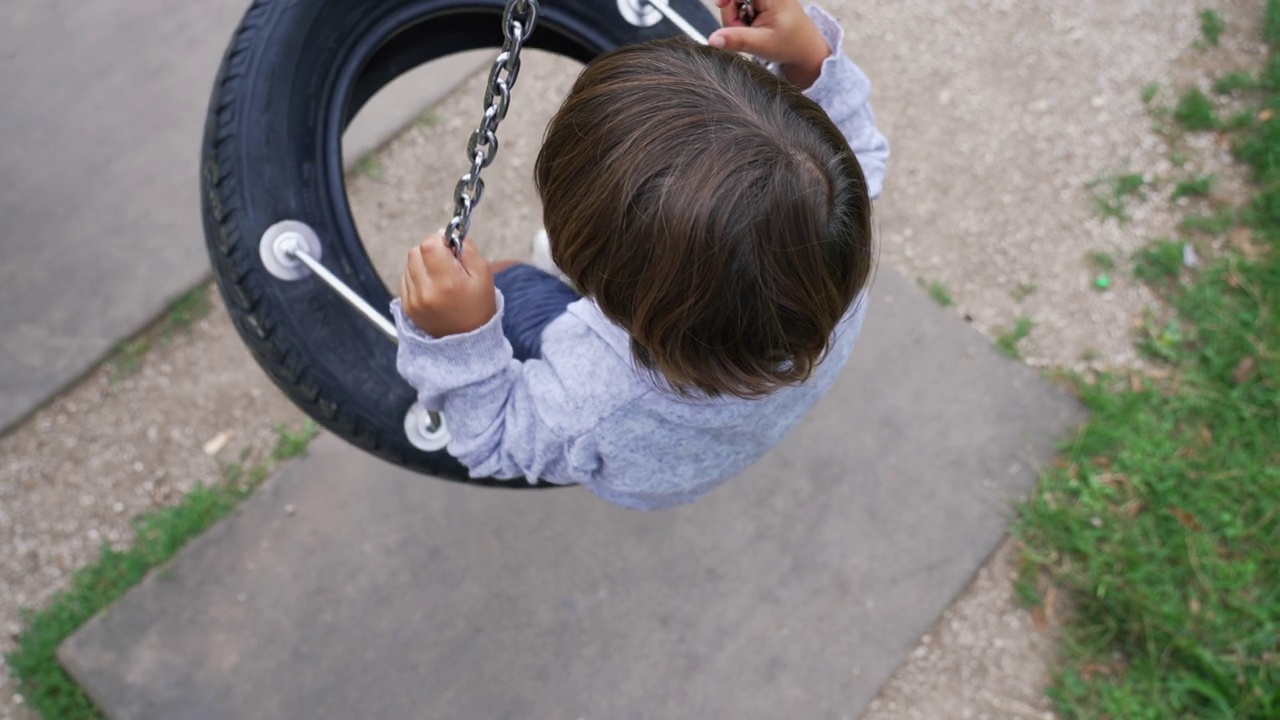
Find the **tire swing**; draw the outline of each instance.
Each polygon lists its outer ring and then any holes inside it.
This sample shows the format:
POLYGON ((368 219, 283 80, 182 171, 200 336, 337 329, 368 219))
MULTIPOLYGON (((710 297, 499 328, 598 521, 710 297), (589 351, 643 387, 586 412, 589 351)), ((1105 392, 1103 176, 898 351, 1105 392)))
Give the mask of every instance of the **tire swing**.
POLYGON ((505 115, 523 46, 547 50, 585 63, 620 46, 686 33, 703 41, 719 24, 698 0, 399 0, 255 0, 235 33, 215 81, 204 133, 201 172, 203 225, 217 285, 239 334, 263 369, 296 405, 334 434, 386 461, 447 480, 505 488, 556 487, 548 484, 469 478, 467 469, 443 450, 449 437, 443 419, 420 408, 412 388, 396 373, 395 330, 389 315, 390 292, 377 274, 357 232, 346 195, 341 148, 341 134, 358 111, 380 89, 400 75, 430 60, 476 48, 503 47, 490 76, 483 121, 467 146, 473 169, 457 184, 457 215, 449 225, 448 238, 459 251, 484 188, 479 173, 498 153, 496 127, 505 115))

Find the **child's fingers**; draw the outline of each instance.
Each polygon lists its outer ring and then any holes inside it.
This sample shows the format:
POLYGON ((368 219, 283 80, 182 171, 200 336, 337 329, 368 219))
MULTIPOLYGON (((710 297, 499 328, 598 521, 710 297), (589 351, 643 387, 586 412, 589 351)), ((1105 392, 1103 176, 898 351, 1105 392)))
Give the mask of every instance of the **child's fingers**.
POLYGON ((459 261, 467 274, 473 277, 479 277, 489 274, 489 267, 488 262, 474 241, 469 241, 463 244, 463 250, 459 261))
POLYGON ((767 57, 771 55, 770 29, 744 26, 724 27, 714 32, 709 39, 709 44, 713 47, 721 48, 734 52, 743 52, 767 57))
POLYGON ((433 282, 443 282, 458 272, 460 268, 450 248, 438 237, 433 237, 423 242, 419 247, 419 253, 426 272, 431 278, 433 282))
POLYGON ((408 254, 405 273, 406 283, 412 293, 416 293, 426 288, 430 280, 422 255, 422 244, 411 248, 408 254))
POLYGON ((720 8, 721 22, 724 27, 729 27, 736 24, 740 26, 745 24, 740 20, 740 9, 737 0, 717 0, 717 4, 720 8))

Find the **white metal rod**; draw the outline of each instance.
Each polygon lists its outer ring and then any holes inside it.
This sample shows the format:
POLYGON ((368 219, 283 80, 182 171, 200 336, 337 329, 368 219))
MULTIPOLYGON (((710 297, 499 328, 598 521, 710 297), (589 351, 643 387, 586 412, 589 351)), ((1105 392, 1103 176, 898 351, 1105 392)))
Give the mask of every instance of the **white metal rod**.
POLYGON ((649 0, 649 4, 665 16, 671 22, 693 39, 705 45, 708 44, 708 38, 702 34, 691 24, 678 13, 670 8, 667 0, 649 0))
POLYGON ((395 326, 319 262, 296 243, 285 251, 287 255, 303 263, 324 282, 352 306, 372 322, 386 335, 393 341, 398 342, 398 336, 395 326))

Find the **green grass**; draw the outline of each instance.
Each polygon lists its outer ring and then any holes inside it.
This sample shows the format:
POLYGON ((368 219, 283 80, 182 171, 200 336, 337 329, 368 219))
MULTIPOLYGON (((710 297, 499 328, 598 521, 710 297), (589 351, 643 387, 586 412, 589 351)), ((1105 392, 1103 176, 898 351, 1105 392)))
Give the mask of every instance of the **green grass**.
MULTIPOLYGON (((23 626, 16 650, 4 656, 25 703, 48 720, 97 720, 104 717, 56 659, 56 648, 82 625, 124 595, 152 569, 171 560, 183 546, 225 516, 269 475, 270 469, 266 464, 256 464, 246 480, 241 464, 249 457, 251 448, 244 449, 238 462, 224 466, 222 481, 208 486, 199 485, 174 506, 148 513, 134 519, 135 538, 129 548, 117 551, 104 541, 96 561, 74 573, 68 587, 57 595, 39 612, 24 610, 21 615, 23 626)), ((319 431, 310 420, 298 430, 278 427, 279 438, 272 455, 274 459, 286 459, 305 453, 306 445, 319 431)))
POLYGON ((1174 201, 1184 197, 1197 197, 1202 198, 1210 196, 1216 184, 1217 180, 1216 176, 1210 175, 1208 176, 1201 176, 1190 180, 1186 180, 1178 182, 1171 196, 1174 201))
POLYGON ((1199 89, 1193 87, 1184 92, 1174 110, 1174 116, 1187 130, 1200 131, 1217 129, 1220 125, 1213 102, 1199 89))
POLYGON ((145 336, 132 340, 119 343, 109 362, 112 368, 110 383, 115 384, 134 374, 141 368, 145 355, 151 348, 151 342, 145 336))
POLYGON ((1127 199, 1134 196, 1142 197, 1147 182, 1144 175, 1139 173, 1128 173, 1096 179, 1087 185, 1093 196, 1095 212, 1103 219, 1112 219, 1122 223, 1130 218, 1125 204, 1127 199))
POLYGON ((368 154, 360 158, 352 169, 352 173, 357 176, 362 175, 368 177, 372 180, 379 182, 385 178, 386 171, 386 167, 379 157, 379 154, 375 151, 368 154))
POLYGON ((1010 357, 1015 358, 1021 357, 1019 345, 1030 333, 1035 324, 1026 315, 1017 319, 1013 328, 998 334, 996 341, 996 346, 1001 352, 1010 357))
POLYGON ((319 426, 311 420, 306 420, 298 431, 294 431, 284 424, 277 426, 277 442, 272 452, 273 460, 284 461, 298 457, 304 453, 311 442, 319 433, 319 426))
POLYGON ((1020 283, 1010 291, 1010 296, 1017 302, 1022 302, 1033 294, 1038 291, 1038 286, 1033 283, 1020 283))
MULTIPOLYGON (((1245 222, 1269 250, 1253 261, 1230 250, 1205 260, 1202 268, 1183 277, 1181 240, 1160 240, 1134 256, 1134 276, 1153 285, 1170 304, 1169 312, 1151 312, 1140 331, 1139 348, 1164 370, 1140 382, 1105 375, 1096 383, 1077 381, 1078 393, 1093 415, 1044 476, 1035 497, 1020 506, 1015 532, 1025 546, 1023 571, 1016 586, 1023 601, 1040 602, 1028 578, 1044 572, 1074 608, 1064 627, 1061 660, 1050 694, 1063 718, 1274 720, 1280 715, 1280 427, 1280 134, 1267 121, 1239 130, 1232 138, 1238 157, 1252 168, 1258 184, 1250 206, 1230 223, 1245 222)), ((1280 0, 1268 0, 1267 35, 1273 46, 1280 42, 1280 0)), ((1280 85, 1270 85, 1259 105, 1280 107, 1280 85)), ((1212 229, 1227 227, 1220 217, 1212 229)))
POLYGON ((1109 253, 1102 251, 1095 251, 1088 254, 1088 261, 1091 267, 1102 272, 1109 272, 1114 270, 1116 266, 1114 258, 1109 253))
POLYGON ((1206 43, 1212 46, 1218 45, 1222 34, 1226 28, 1226 23, 1224 18, 1216 11, 1212 9, 1204 9, 1199 13, 1202 34, 1206 43))
POLYGON ((424 131, 437 126, 442 121, 442 117, 435 108, 429 108, 424 111, 415 119, 414 123, 417 128, 424 131))
POLYGON ((182 295, 171 304, 165 316, 162 332, 166 334, 189 330, 194 323, 208 316, 211 309, 211 303, 209 295, 210 290, 208 285, 202 285, 182 295))
POLYGON ((1215 80, 1213 84, 1214 92, 1221 95, 1229 95, 1237 92, 1253 90, 1259 88, 1259 82, 1253 73, 1238 71, 1229 73, 1215 80))
POLYGON ((1211 215, 1190 215, 1184 218, 1181 224, 1181 228, 1188 233, 1194 233, 1198 232, 1218 236, 1227 234, 1236 227, 1238 220, 1237 212, 1230 208, 1223 208, 1211 215))
POLYGON ((928 282, 922 277, 917 279, 918 284, 923 288, 925 288, 933 300, 943 307, 948 307, 954 304, 954 298, 944 284, 939 281, 928 282))
POLYGON ((211 309, 208 285, 202 285, 184 294, 172 302, 159 322, 131 340, 121 341, 106 362, 111 368, 110 383, 116 384, 140 370, 146 355, 156 345, 167 345, 175 333, 188 330, 197 321, 207 316, 211 309))
POLYGON ((1156 98, 1159 93, 1160 88, 1158 83, 1152 82, 1143 87, 1142 94, 1142 101, 1144 105, 1148 105, 1156 98))
POLYGON ((1184 259, 1183 243, 1164 239, 1156 241, 1134 255, 1134 278, 1155 286, 1175 280, 1179 277, 1182 270, 1184 259))

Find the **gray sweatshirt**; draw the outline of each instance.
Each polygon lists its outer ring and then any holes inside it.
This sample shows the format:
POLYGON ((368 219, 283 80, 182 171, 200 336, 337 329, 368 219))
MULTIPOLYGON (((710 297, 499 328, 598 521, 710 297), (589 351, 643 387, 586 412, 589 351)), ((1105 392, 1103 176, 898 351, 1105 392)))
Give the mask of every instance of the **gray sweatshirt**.
MULTIPOLYGON (((546 327, 542 337, 542 359, 517 362, 500 326, 504 302, 499 292, 497 316, 471 333, 438 338, 425 334, 405 316, 398 300, 391 305, 400 337, 398 371, 416 390, 423 406, 445 413, 452 436, 447 449, 477 477, 542 479, 555 484, 581 484, 605 500, 633 509, 660 509, 691 502, 745 469, 772 448, 830 388, 854 347, 866 309, 865 292, 839 324, 829 353, 805 384, 782 388, 763 398, 681 399, 633 362, 627 331, 608 320, 590 298, 578 300, 546 327)), ((843 31, 835 19, 819 8, 807 10, 834 50, 807 95, 822 106, 846 136, 859 159, 873 198, 881 192, 888 153, 888 143, 877 129, 869 102, 870 84, 863 72, 843 54, 843 31)))

